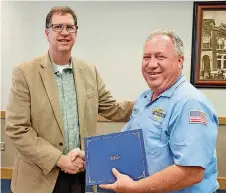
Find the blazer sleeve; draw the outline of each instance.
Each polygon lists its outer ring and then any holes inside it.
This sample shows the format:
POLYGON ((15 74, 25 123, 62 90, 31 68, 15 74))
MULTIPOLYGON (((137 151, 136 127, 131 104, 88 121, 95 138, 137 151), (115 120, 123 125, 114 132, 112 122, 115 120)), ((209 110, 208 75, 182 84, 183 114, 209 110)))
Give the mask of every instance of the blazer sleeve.
POLYGON ((114 121, 121 121, 126 122, 129 120, 134 104, 134 102, 130 101, 117 102, 112 96, 109 90, 107 90, 106 86, 103 81, 98 72, 96 68, 96 75, 98 91, 99 99, 98 114, 108 119, 114 121))
POLYGON ((27 160, 41 168, 44 174, 48 174, 52 169, 54 167, 62 152, 56 148, 46 140, 38 136, 36 132, 32 127, 30 115, 31 101, 29 90, 26 80, 21 70, 17 67, 13 70, 12 84, 9 96, 8 104, 6 110, 6 125, 5 130, 6 134, 11 140, 14 146, 27 160))

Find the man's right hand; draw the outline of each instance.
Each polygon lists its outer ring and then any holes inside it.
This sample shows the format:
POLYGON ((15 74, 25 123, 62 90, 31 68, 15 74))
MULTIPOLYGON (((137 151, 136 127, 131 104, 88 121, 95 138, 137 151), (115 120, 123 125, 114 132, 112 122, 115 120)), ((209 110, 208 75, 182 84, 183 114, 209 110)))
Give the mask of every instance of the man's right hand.
POLYGON ((82 171, 84 171, 84 161, 81 159, 76 160, 76 162, 72 162, 70 157, 67 155, 61 155, 58 161, 57 162, 56 166, 60 167, 62 171, 63 170, 66 173, 70 174, 74 174, 78 173, 82 171))
POLYGON ((76 148, 72 150, 67 154, 70 158, 73 163, 77 158, 79 158, 85 161, 85 152, 83 151, 79 148, 76 148))

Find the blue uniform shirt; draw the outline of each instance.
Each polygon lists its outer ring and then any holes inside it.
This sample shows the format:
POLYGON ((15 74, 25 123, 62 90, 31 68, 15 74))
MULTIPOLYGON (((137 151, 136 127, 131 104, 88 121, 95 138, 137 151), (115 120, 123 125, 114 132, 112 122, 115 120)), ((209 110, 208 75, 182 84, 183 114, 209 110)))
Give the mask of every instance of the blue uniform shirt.
POLYGON ((136 101, 132 114, 128 123, 124 127, 122 131, 137 129, 142 129, 143 131, 146 155, 148 166, 148 171, 150 176, 159 171, 172 165, 185 166, 199 166, 205 169, 204 177, 202 182, 176 192, 179 193, 212 193, 218 189, 219 185, 216 179, 217 177, 217 169, 216 152, 215 148, 218 129, 218 119, 212 104, 202 93, 195 88, 181 75, 175 84, 170 87, 159 96, 155 100, 151 102, 152 90, 145 91, 136 101))

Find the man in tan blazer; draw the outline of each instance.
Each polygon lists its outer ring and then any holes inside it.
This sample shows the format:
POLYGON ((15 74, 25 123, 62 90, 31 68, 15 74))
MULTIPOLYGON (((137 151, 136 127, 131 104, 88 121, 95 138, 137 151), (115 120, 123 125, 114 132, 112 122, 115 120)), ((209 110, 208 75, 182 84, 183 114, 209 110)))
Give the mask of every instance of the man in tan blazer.
POLYGON ((80 60, 76 59, 71 56, 71 50, 74 44, 77 33, 77 19, 75 13, 68 7, 54 7, 49 13, 46 18, 46 27, 45 32, 49 45, 48 53, 29 62, 18 65, 14 70, 12 78, 12 85, 6 112, 6 133, 12 141, 17 151, 15 159, 11 188, 14 193, 85 193, 85 186, 83 140, 85 137, 96 135, 96 119, 98 114, 108 119, 118 121, 128 121, 134 103, 128 102, 117 103, 112 97, 98 73, 95 66, 87 64, 80 60))

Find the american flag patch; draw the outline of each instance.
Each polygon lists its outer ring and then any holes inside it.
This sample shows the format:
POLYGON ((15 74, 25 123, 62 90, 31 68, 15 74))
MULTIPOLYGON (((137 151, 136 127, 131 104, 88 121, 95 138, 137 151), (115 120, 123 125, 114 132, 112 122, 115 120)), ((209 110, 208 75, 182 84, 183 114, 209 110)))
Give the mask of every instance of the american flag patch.
POLYGON ((195 110, 191 110, 193 111, 190 111, 189 122, 192 123, 200 123, 206 125, 207 125, 207 122, 205 113, 200 111, 195 110))

